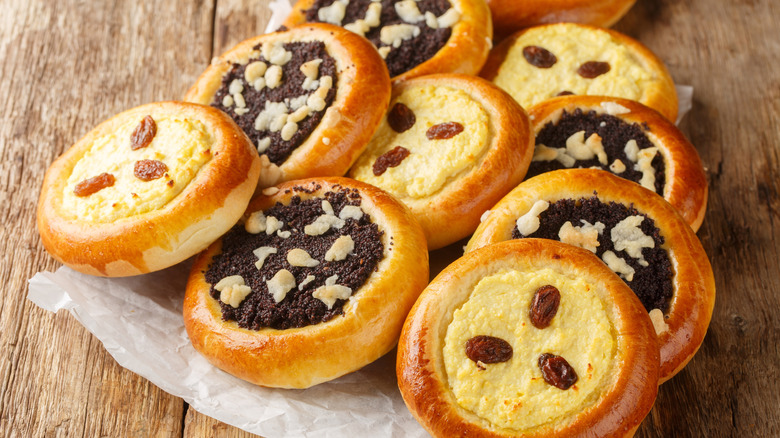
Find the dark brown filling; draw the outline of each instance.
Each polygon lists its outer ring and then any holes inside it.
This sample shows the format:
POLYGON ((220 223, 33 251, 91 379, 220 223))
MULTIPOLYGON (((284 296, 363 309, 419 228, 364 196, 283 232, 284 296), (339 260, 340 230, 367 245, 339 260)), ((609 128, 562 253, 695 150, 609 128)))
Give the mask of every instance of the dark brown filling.
MULTIPOLYGON (((640 150, 654 146, 644 133, 651 129, 646 125, 630 124, 617 117, 606 114, 598 114, 594 111, 584 112, 578 108, 572 114, 564 110, 560 119, 557 123, 550 122, 545 125, 536 136, 536 145, 541 144, 551 148, 565 148, 567 139, 577 132, 584 131, 586 139, 595 133, 601 137, 603 146, 608 159, 606 165, 601 164, 597 158, 576 161, 573 167, 585 168, 596 167, 610 171, 609 165, 617 159, 621 160, 625 166, 626 170, 616 175, 638 183, 642 178, 642 172, 634 169, 634 162, 630 161, 625 153, 626 143, 631 140, 635 140, 640 150)), ((655 192, 663 196, 663 189, 665 185, 665 166, 663 158, 659 151, 650 163, 655 171, 655 192)), ((549 161, 532 161, 527 174, 527 178, 549 171, 565 168, 563 164, 556 160, 549 161)))
MULTIPOLYGON (((249 234, 240 223, 223 237, 222 253, 215 256, 205 275, 206 281, 212 285, 211 296, 220 302, 224 321, 235 320, 240 327, 256 330, 266 327, 281 329, 306 326, 327 321, 343 313, 343 306, 347 300, 338 299, 330 310, 321 300, 312 296, 313 291, 324 284, 328 277, 339 275, 336 284, 351 288, 353 297, 375 269, 383 256, 382 232, 366 213, 360 220, 346 219, 346 224, 340 229, 332 228, 323 235, 313 236, 304 233, 304 227, 323 215, 322 198, 303 200, 297 195, 292 197, 289 205, 277 204, 264 212, 266 217, 272 216, 284 222, 283 231, 291 231, 290 238, 282 238, 276 233, 268 235, 264 232, 257 234, 249 234), (241 275, 252 291, 236 309, 218 300, 221 294, 212 287, 222 279, 233 275, 241 275), (266 282, 282 269, 287 269, 295 278, 296 287, 290 290, 282 301, 276 303, 268 290, 266 282), (338 237, 343 235, 350 235, 355 244, 353 252, 342 261, 325 261, 325 255, 338 237), (319 265, 310 268, 291 266, 286 257, 289 251, 298 248, 303 249, 313 258, 319 261, 319 265), (254 265, 258 260, 252 250, 265 246, 277 248, 277 253, 268 256, 260 270, 254 265), (316 278, 299 290, 298 286, 311 274, 316 278)), ((323 196, 331 204, 337 216, 345 205, 360 205, 360 194, 356 190, 342 189, 335 192, 328 192, 323 196)))
MULTIPOLYGON (((256 147, 262 139, 270 138, 270 146, 263 152, 275 165, 281 165, 298 146, 305 141, 318 125, 335 98, 337 86, 337 70, 334 59, 329 56, 323 42, 314 41, 312 42, 293 42, 282 45, 286 50, 292 53, 292 58, 282 67, 282 83, 275 88, 265 87, 258 91, 245 80, 244 74, 247 66, 252 62, 259 60, 271 65, 262 55, 249 61, 246 65, 233 64, 222 79, 222 85, 215 95, 212 105, 230 115, 248 136, 256 147), (267 102, 285 102, 289 105, 290 100, 303 95, 310 95, 315 91, 301 88, 306 77, 300 69, 301 64, 318 59, 324 60, 319 66, 319 77, 332 76, 333 84, 325 99, 326 107, 320 111, 312 111, 309 116, 297 123, 299 128, 288 141, 282 140, 281 131, 272 132, 269 130, 259 131, 255 129, 255 121, 259 113, 265 109, 267 102), (240 80, 244 87, 242 94, 249 112, 238 116, 235 104, 228 107, 223 105, 223 99, 229 95, 229 85, 236 79, 240 80)), ((254 50, 260 50, 261 46, 257 45, 254 50)))
POLYGON ((612 251, 635 270, 632 281, 626 281, 648 311, 657 308, 666 313, 674 291, 672 280, 674 275, 668 253, 663 247, 664 239, 653 220, 638 212, 635 208, 612 202, 604 204, 596 196, 577 200, 563 199, 550 204, 547 210, 539 214, 540 226, 538 230, 527 236, 522 236, 516 226, 512 232, 512 237, 516 239, 528 237, 558 240, 558 232, 567 221, 574 226, 582 226, 582 219, 593 225, 599 222, 605 225, 604 230, 598 237, 599 245, 596 250, 596 255, 600 257, 607 251, 612 251), (611 230, 626 217, 638 215, 645 217, 639 227, 645 235, 651 236, 654 242, 654 248, 642 248, 642 254, 649 266, 640 265, 639 260, 632 257, 625 252, 616 250, 611 237, 611 230))
MULTIPOLYGON (((382 10, 379 26, 372 28, 364 36, 378 48, 388 46, 380 41, 380 33, 383 26, 398 24, 412 24, 420 28, 420 32, 418 36, 402 42, 398 48, 392 48, 385 58, 391 77, 397 76, 411 69, 433 57, 446 43, 449 39, 451 34, 451 28, 434 29, 427 26, 424 20, 417 23, 406 23, 398 15, 394 6, 399 0, 381 0, 382 10)), ((352 23, 360 19, 364 19, 371 0, 351 0, 346 8, 346 13, 341 25, 352 23)), ((452 7, 448 0, 420 0, 415 3, 422 15, 429 11, 439 17, 452 7)), ((318 13, 319 9, 333 4, 335 0, 315 0, 311 8, 305 11, 307 22, 319 22, 318 13)))

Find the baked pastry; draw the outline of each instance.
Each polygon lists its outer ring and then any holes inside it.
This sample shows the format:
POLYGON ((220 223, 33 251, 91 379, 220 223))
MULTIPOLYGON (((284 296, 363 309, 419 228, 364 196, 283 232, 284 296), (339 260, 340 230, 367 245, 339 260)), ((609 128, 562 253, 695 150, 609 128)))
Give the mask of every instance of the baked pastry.
POLYGON ((395 346, 405 317, 428 280, 428 257, 422 232, 407 209, 392 197, 377 188, 346 178, 296 180, 270 188, 251 202, 243 221, 196 259, 188 281, 183 311, 185 326, 194 347, 216 366, 240 378, 262 386, 293 388, 306 388, 356 370, 384 355, 395 346))
POLYGON ((536 149, 526 177, 532 177, 551 170, 576 167, 594 167, 609 171, 623 178, 636 182, 662 196, 675 207, 694 231, 699 229, 705 215, 707 200, 707 182, 703 166, 696 150, 680 130, 656 111, 636 102, 624 99, 598 96, 565 96, 544 101, 530 108, 529 114, 533 121, 536 149))
POLYGON ((379 187, 393 194, 409 207, 424 230, 430 251, 448 245, 473 233, 479 223, 480 215, 520 182, 525 174, 533 151, 530 122, 526 112, 506 93, 483 79, 465 75, 439 74, 394 83, 391 107, 365 151, 358 159, 349 173, 351 177, 379 187))
POLYGON ((37 224, 43 245, 55 259, 80 272, 102 276, 128 276, 159 270, 173 265, 201 251, 236 223, 252 196, 259 176, 260 161, 249 141, 231 119, 218 110, 194 104, 177 102, 160 102, 137 107, 119 114, 100 124, 58 158, 46 172, 37 208, 37 224))
POLYGON ((583 169, 569 169, 549 172, 525 181, 501 200, 486 216, 466 247, 467 252, 500 241, 530 237, 557 240, 587 249, 596 254, 632 288, 653 320, 661 347, 660 382, 670 378, 682 369, 694 355, 703 341, 711 318, 715 296, 715 287, 711 265, 697 237, 674 208, 655 193, 601 170, 583 169))
POLYGON ((222 55, 205 71, 185 96, 185 100, 213 106, 228 113, 252 140, 263 160, 264 168, 258 188, 268 187, 282 181, 318 176, 342 176, 364 148, 386 110, 390 95, 390 84, 387 72, 382 66, 382 60, 368 42, 341 28, 326 24, 312 24, 245 40, 222 55))
POLYGON ((383 1, 317 0, 298 0, 284 25, 292 26, 307 22, 325 22, 341 26, 366 38, 375 46, 385 62, 393 80, 407 79, 418 76, 436 73, 450 73, 477 74, 484 63, 492 44, 492 24, 489 9, 483 0, 387 0, 383 1))
POLYGON ((492 81, 507 91, 525 108, 556 96, 568 94, 614 96, 638 101, 656 110, 670 120, 677 120, 678 103, 673 81, 662 61, 640 42, 613 30, 572 23, 560 23, 532 27, 516 33, 503 41, 492 50, 480 75, 492 81))
POLYGON ((637 0, 526 0, 522 1, 510 0, 486 0, 492 13, 495 32, 496 36, 504 37, 521 29, 538 25, 561 22, 573 22, 605 27, 610 27, 626 14, 637 0))
POLYGON ((650 319, 630 289, 595 256, 579 248, 543 239, 502 242, 467 254, 439 274, 422 294, 405 322, 398 348, 397 375, 402 396, 413 415, 433 436, 506 437, 587 436, 610 437, 631 436, 653 405, 657 393, 658 347, 650 319))

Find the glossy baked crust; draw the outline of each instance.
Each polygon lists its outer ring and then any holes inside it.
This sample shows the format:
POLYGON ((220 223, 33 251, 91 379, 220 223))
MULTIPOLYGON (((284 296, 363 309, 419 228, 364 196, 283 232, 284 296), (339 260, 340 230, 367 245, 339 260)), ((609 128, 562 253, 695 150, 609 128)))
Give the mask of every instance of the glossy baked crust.
POLYGON ((649 131, 644 131, 648 138, 659 150, 664 158, 666 173, 666 183, 663 196, 669 203, 673 205, 694 231, 698 230, 704 218, 706 211, 708 188, 703 165, 696 149, 676 126, 656 111, 637 102, 621 98, 594 96, 564 96, 542 102, 530 108, 529 113, 533 120, 535 135, 550 121, 556 120, 564 109, 570 113, 577 109, 587 112, 593 110, 604 113, 604 106, 611 102, 621 106, 631 112, 611 114, 630 124, 647 124, 649 131))
MULTIPOLYGON (((472 169, 451 177, 443 188, 431 196, 423 198, 399 197, 410 208, 425 232, 429 250, 438 249, 468 236, 476 229, 481 215, 522 180, 528 168, 533 152, 533 140, 531 134, 531 123, 525 111, 504 91, 483 79, 465 75, 442 74, 426 76, 394 83, 391 105, 399 95, 411 89, 428 86, 447 87, 462 91, 482 106, 489 115, 489 135, 487 147, 472 169)), ((442 108, 442 121, 446 121, 446 108, 442 108)), ((353 178, 356 171, 354 167, 349 173, 353 178)))
POLYGON ((256 331, 241 328, 233 321, 223 321, 219 303, 209 295, 210 286, 203 277, 213 257, 221 251, 221 240, 216 242, 197 257, 188 281, 183 311, 185 325, 193 346, 215 366, 240 378, 261 386, 293 388, 303 388, 327 381, 356 370, 386 354, 396 345, 404 318, 428 281, 428 256, 422 231, 408 210, 395 199, 377 188, 347 178, 326 178, 287 182, 278 186, 279 192, 271 196, 259 196, 250 203, 247 213, 269 208, 279 202, 287 205, 294 194, 304 199, 322 196, 325 192, 341 187, 358 189, 362 197, 361 207, 383 231, 384 258, 365 283, 344 306, 344 314, 324 323, 304 327, 281 330, 267 328, 256 331), (313 193, 291 192, 291 187, 304 187, 313 193))
MULTIPOLYGON (((452 5, 461 15, 460 21, 453 26, 451 35, 445 46, 441 49, 430 59, 403 73, 392 78, 393 81, 408 79, 419 76, 437 73, 459 73, 473 75, 478 73, 485 61, 492 46, 493 28, 490 10, 483 0, 449 0, 452 5)), ((293 11, 283 24, 289 27, 306 22, 305 11, 312 7, 314 0, 298 0, 293 7, 293 11)))
POLYGON ((593 254, 579 248, 544 239, 524 239, 491 245, 465 255, 446 268, 431 282, 413 308, 406 322, 399 342, 397 368, 398 384, 405 402, 416 419, 435 437, 462 436, 479 437, 604 436, 631 436, 653 405, 657 392, 658 350, 652 325, 641 305, 629 288, 593 254), (497 427, 458 405, 449 387, 442 351, 446 331, 456 309, 463 305, 480 279, 503 270, 535 271, 540 269, 551 269, 565 276, 585 279, 588 283, 603 285, 596 290, 616 332, 617 345, 615 363, 621 364, 597 401, 571 418, 521 431, 497 427))
POLYGON ((656 110, 669 120, 675 121, 678 113, 678 101, 674 83, 665 65, 656 55, 640 42, 614 30, 581 24, 571 23, 559 23, 537 26, 522 30, 505 39, 492 50, 481 72, 480 76, 492 81, 498 74, 510 50, 518 39, 526 32, 544 32, 548 27, 559 26, 564 28, 571 27, 577 27, 594 32, 604 32, 610 35, 613 42, 626 47, 647 70, 654 73, 654 81, 643 90, 642 97, 638 101, 656 110))
POLYGON ((219 57, 216 62, 212 63, 185 95, 184 100, 209 105, 222 84, 222 78, 232 64, 246 62, 254 47, 265 42, 297 42, 320 41, 325 43, 327 52, 335 61, 337 68, 336 96, 320 123, 303 143, 278 167, 264 160, 265 167, 259 183, 259 189, 284 181, 310 177, 343 175, 366 146, 387 107, 390 96, 390 85, 389 76, 382 59, 368 41, 339 27, 317 23, 296 27, 283 32, 276 32, 247 39, 219 57))
POLYGON ((674 293, 665 320, 670 328, 659 335, 661 354, 660 383, 666 381, 682 369, 694 355, 703 341, 712 315, 715 297, 715 285, 711 265, 696 235, 673 207, 657 194, 605 171, 586 169, 569 169, 549 172, 525 181, 501 200, 492 210, 487 218, 478 228, 466 247, 467 252, 494 243, 512 239, 512 231, 518 218, 529 211, 536 200, 552 202, 562 199, 589 198, 596 191, 601 202, 613 202, 632 206, 654 221, 665 240, 664 246, 667 250, 675 273, 673 280, 674 293))
POLYGON ((503 37, 523 28, 544 24, 563 22, 573 22, 605 27, 610 27, 626 14, 637 0, 526 0, 522 1, 512 0, 487 0, 492 13, 496 37, 503 37))
POLYGON ((100 124, 58 158, 46 172, 38 204, 37 223, 42 242, 52 256, 69 267, 87 274, 112 277, 142 274, 169 267, 198 253, 234 225, 241 216, 255 189, 260 170, 260 163, 255 150, 249 140, 233 121, 219 110, 195 104, 178 102, 161 102, 140 106, 121 113, 100 124), (204 124, 214 140, 210 150, 211 158, 178 195, 161 208, 110 222, 97 222, 83 218, 74 218, 63 205, 63 196, 68 179, 76 165, 89 150, 97 139, 115 132, 119 127, 131 121, 143 119, 147 115, 154 117, 171 115, 194 119, 204 124))

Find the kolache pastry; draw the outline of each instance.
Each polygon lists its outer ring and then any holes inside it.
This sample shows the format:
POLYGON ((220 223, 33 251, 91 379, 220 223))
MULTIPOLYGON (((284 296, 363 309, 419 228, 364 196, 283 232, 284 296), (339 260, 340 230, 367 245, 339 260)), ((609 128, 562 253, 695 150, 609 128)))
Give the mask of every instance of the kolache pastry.
POLYGON ((390 195, 374 187, 347 178, 325 178, 291 181, 265 190, 251 202, 241 222, 196 259, 188 281, 183 311, 185 326, 194 347, 214 365, 233 375, 258 385, 273 387, 304 388, 335 378, 358 369, 390 351, 396 345, 405 316, 428 281, 428 256, 422 231, 407 209, 390 195))
POLYGON ((477 74, 484 63, 492 44, 491 39, 493 35, 490 11, 484 0, 298 0, 284 25, 291 26, 306 22, 325 22, 340 26, 368 39, 374 45, 385 62, 392 78, 398 80, 434 73, 450 73, 477 74))
POLYGON ((350 176, 388 191, 409 207, 424 230, 430 250, 441 248, 473 233, 479 223, 480 215, 520 182, 525 174, 533 152, 530 121, 526 113, 509 95, 485 80, 472 76, 439 73, 394 83, 390 108, 368 146, 349 172, 350 176))
POLYGON ((528 110, 533 122, 535 141, 535 152, 526 177, 532 177, 552 170, 577 167, 602 169, 637 183, 662 196, 675 207, 695 232, 704 220, 708 192, 705 172, 697 151, 680 130, 655 110, 630 100, 597 96, 565 96, 541 102, 528 110))
POLYGON ((497 243, 467 254, 443 270, 425 289, 405 322, 398 348, 397 373, 400 392, 413 415, 434 437, 526 437, 571 436, 616 437, 631 436, 653 405, 658 389, 659 353, 652 322, 631 290, 593 254, 585 250, 541 238, 497 243))
POLYGON ((213 62, 186 94, 185 100, 213 106, 229 114, 253 142, 264 165, 258 187, 263 188, 284 181, 307 177, 343 175, 363 150, 385 111, 390 97, 389 77, 376 50, 364 39, 341 28, 327 24, 310 24, 245 40, 213 62))
POLYGON ((238 221, 254 192, 261 168, 260 161, 248 138, 230 118, 216 109, 191 103, 162 102, 140 106, 119 114, 100 124, 58 158, 46 172, 37 209, 37 224, 43 245, 55 259, 80 272, 102 276, 126 276, 146 273, 169 267, 203 250, 238 221))
POLYGON ((666 381, 682 369, 694 355, 704 339, 714 307, 715 289, 712 268, 699 240, 683 218, 661 197, 637 184, 628 182, 606 171, 590 169, 567 169, 545 173, 525 181, 502 199, 485 217, 466 247, 467 252, 494 243, 511 239, 540 238, 556 240, 591 251, 624 280, 639 298, 652 320, 659 339, 661 357, 660 382, 666 381))
POLYGON ((521 29, 538 25, 562 22, 573 22, 605 27, 610 27, 626 14, 634 4, 636 0, 526 0, 522 1, 512 0, 486 0, 492 12, 495 34, 500 37, 509 35, 521 29))
POLYGON ((656 110, 670 120, 677 120, 678 102, 673 80, 663 62, 646 47, 636 40, 613 30, 573 23, 559 23, 532 27, 516 33, 504 40, 492 50, 480 75, 493 82, 508 92, 524 107, 528 108, 542 101, 561 95, 599 95, 617 97, 638 101, 656 110))

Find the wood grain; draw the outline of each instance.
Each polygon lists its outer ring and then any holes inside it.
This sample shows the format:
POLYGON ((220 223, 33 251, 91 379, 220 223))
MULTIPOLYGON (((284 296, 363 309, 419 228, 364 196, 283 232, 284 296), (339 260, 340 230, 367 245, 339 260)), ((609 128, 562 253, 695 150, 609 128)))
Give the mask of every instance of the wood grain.
MULTIPOLYGON (((3 293, 0 299, 0 436, 184 436, 247 437, 252 435, 189 409, 185 403, 116 364, 100 343, 66 312, 51 314, 28 302, 26 280, 37 272, 59 267, 42 249, 35 226, 35 206, 43 173, 53 159, 100 121, 120 111, 146 102, 179 98, 213 57, 244 39, 262 33, 269 17, 268 0, 218 0, 147 2, 120 0, 113 2, 0 0, 0 107, 0 244, 3 251, 0 272, 3 293)), ((780 316, 780 140, 780 33, 776 25, 780 12, 776 0, 640 0, 616 28, 644 42, 666 62, 676 82, 694 86, 694 107, 680 125, 698 150, 708 170, 710 189, 708 212, 699 235, 713 265, 718 292, 712 323, 702 348, 687 368, 661 387, 656 404, 638 431, 638 437, 735 436, 780 436, 780 316)), ((446 254, 458 253, 454 246, 446 254)))

